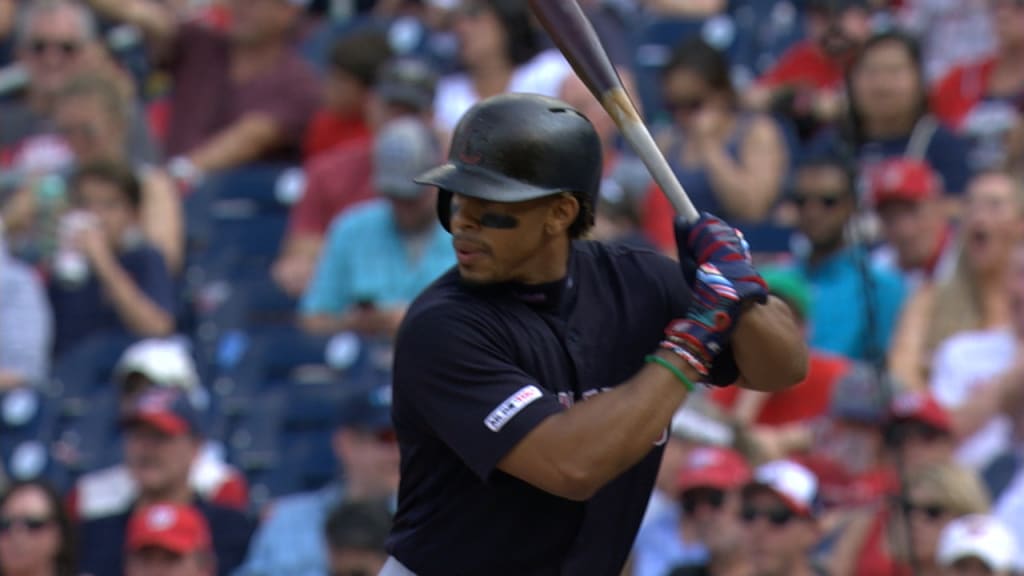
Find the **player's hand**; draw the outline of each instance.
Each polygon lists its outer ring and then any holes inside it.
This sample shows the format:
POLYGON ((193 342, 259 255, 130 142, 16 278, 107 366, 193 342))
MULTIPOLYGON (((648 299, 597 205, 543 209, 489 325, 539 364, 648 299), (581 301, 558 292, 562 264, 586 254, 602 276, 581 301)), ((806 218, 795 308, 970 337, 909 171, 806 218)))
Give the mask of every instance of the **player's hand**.
POLYGON ((748 245, 740 232, 713 215, 703 212, 697 222, 689 223, 678 217, 675 222, 675 233, 680 263, 687 282, 692 288, 696 288, 698 269, 705 264, 711 264, 731 285, 742 302, 754 301, 762 303, 767 300, 767 288, 764 281, 754 268, 752 264, 748 245))

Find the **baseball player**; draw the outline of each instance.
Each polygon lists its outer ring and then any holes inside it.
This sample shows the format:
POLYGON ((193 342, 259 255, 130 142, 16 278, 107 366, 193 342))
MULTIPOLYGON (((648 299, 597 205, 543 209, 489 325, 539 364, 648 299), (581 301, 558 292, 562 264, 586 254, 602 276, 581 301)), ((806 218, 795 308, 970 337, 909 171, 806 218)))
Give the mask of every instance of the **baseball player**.
POLYGON ((617 575, 625 563, 652 489, 671 417, 698 383, 726 385, 736 382, 762 390, 778 390, 803 379, 807 352, 784 304, 769 297, 736 231, 710 215, 677 229, 682 266, 654 252, 581 240, 593 223, 602 168, 602 151, 591 122, 564 102, 536 95, 504 94, 482 101, 465 113, 453 135, 448 161, 416 180, 439 188, 438 211, 441 223, 452 233, 458 265, 427 288, 411 306, 395 343, 393 416, 401 450, 401 491, 383 575, 617 575))

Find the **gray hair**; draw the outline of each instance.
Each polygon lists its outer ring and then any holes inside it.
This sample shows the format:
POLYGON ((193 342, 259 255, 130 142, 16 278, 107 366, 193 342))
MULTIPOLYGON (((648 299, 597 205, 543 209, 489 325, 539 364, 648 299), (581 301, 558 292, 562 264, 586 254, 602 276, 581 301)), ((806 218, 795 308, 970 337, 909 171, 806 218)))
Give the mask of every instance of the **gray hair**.
POLYGON ((35 0, 22 6, 19 10, 16 29, 16 37, 17 45, 22 46, 30 40, 29 34, 37 20, 62 10, 73 10, 79 21, 81 37, 85 42, 96 40, 98 33, 98 28, 95 16, 89 8, 80 2, 69 0, 35 0))

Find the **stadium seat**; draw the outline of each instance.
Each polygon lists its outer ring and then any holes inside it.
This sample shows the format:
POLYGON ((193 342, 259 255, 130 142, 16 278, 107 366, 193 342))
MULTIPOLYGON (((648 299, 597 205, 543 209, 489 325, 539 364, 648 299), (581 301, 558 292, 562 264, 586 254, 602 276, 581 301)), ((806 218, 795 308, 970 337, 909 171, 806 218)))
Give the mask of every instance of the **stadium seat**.
POLYGON ((34 388, 21 387, 0 393, 0 456, 2 467, 12 477, 18 479, 36 478, 46 474, 48 467, 48 449, 57 425, 57 406, 47 398, 45 394, 34 388))
POLYGON ((119 425, 119 396, 114 389, 97 389, 90 397, 87 411, 71 416, 64 415, 61 420, 53 448, 55 458, 74 476, 116 464, 122 458, 119 425))
POLYGON ((134 337, 118 333, 102 333, 89 338, 73 348, 56 360, 49 385, 50 392, 61 401, 61 411, 72 416, 78 415, 92 408, 91 404, 94 394, 108 389, 115 366, 124 350, 135 341, 134 337))

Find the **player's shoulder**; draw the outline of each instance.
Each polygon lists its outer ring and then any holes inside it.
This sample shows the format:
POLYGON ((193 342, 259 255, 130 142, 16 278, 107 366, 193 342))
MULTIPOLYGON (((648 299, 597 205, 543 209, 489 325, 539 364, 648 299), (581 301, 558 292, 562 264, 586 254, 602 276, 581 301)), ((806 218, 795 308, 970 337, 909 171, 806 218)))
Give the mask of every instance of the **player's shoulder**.
POLYGON ((668 276, 675 277, 679 276, 678 267, 675 262, 654 248, 632 243, 610 243, 594 241, 576 241, 574 245, 574 256, 579 262, 581 267, 595 273, 609 273, 624 274, 639 281, 650 281, 650 279, 668 276))
POLYGON ((464 324, 470 319, 486 316, 492 306, 480 293, 485 288, 473 288, 462 282, 457 269, 453 267, 439 277, 419 294, 409 307, 403 320, 402 327, 418 327, 425 324, 435 327, 439 325, 464 324))

